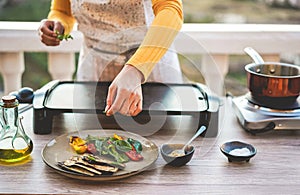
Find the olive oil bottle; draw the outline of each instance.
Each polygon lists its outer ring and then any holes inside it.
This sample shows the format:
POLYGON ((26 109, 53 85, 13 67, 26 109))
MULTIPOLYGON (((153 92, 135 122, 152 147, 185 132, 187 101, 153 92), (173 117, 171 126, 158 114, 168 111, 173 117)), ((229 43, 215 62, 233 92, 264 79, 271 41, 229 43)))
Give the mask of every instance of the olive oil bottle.
POLYGON ((33 149, 33 143, 31 139, 27 136, 24 130, 21 122, 21 118, 19 118, 18 111, 18 107, 19 103, 15 96, 3 96, 0 105, 0 145, 0 161, 5 162, 17 162, 22 160, 28 157, 31 153, 33 149))

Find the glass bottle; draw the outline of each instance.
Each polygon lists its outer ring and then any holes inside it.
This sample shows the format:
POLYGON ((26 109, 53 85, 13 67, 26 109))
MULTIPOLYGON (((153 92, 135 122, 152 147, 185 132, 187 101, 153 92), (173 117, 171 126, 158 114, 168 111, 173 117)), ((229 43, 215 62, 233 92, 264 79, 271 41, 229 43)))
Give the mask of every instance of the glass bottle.
POLYGON ((19 103, 15 96, 3 96, 0 105, 0 161, 9 162, 15 162, 20 161, 28 157, 31 153, 33 149, 33 143, 31 139, 27 136, 23 128, 18 112, 18 107, 19 103))

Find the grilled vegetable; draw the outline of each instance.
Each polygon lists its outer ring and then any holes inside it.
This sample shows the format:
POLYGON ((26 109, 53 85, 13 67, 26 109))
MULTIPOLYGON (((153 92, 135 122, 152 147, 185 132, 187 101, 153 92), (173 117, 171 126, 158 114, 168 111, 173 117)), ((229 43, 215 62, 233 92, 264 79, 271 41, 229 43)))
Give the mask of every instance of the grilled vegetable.
POLYGON ((131 160, 134 161, 138 161, 143 160, 143 156, 141 155, 142 149, 142 144, 138 141, 131 138, 127 138, 114 134, 113 136, 107 137, 100 137, 88 135, 86 139, 83 139, 77 136, 70 136, 69 143, 78 154, 84 154, 81 156, 74 156, 70 159, 66 160, 63 165, 73 169, 79 168, 79 173, 83 169, 87 170, 95 175, 99 175, 99 171, 103 174, 112 174, 116 172, 121 169, 125 168, 125 163, 131 160))
POLYGON ((131 138, 128 138, 127 140, 134 148, 137 153, 141 153, 143 148, 142 149, 142 144, 138 141, 131 138))
POLYGON ((88 143, 87 146, 87 152, 94 154, 98 153, 98 152, 94 144, 92 143, 88 143))
POLYGON ((78 167, 86 170, 92 173, 99 175, 103 174, 96 169, 90 167, 83 163, 78 163, 77 159, 69 159, 67 160, 66 160, 62 163, 65 165, 69 167, 78 167))
POLYGON ((85 175, 89 176, 93 176, 96 175, 82 168, 78 167, 67 166, 63 164, 65 163, 62 162, 58 162, 58 164, 57 165, 63 169, 69 171, 85 175))
POLYGON ((115 133, 114 132, 113 138, 115 138, 117 140, 123 140, 123 138, 115 133))
POLYGON ((69 143, 76 152, 76 153, 81 154, 85 153, 87 149, 87 146, 86 141, 77 136, 70 136, 69 143))
POLYGON ((132 150, 124 153, 130 158, 130 160, 134 161, 138 161, 143 160, 143 156, 135 151, 136 150, 132 150))
POLYGON ((69 159, 71 160, 77 164, 82 164, 86 166, 90 167, 97 170, 97 171, 104 172, 102 171, 107 172, 111 172, 113 173, 118 171, 118 168, 106 165, 99 165, 90 163, 87 161, 85 161, 83 156, 74 156, 69 159))
POLYGON ((116 147, 119 151, 126 152, 132 150, 132 145, 128 142, 124 140, 118 140, 114 141, 114 143, 116 147))
POLYGON ((103 158, 101 158, 97 156, 90 154, 86 154, 88 153, 84 154, 83 155, 83 159, 87 161, 92 164, 105 165, 107 165, 115 167, 122 170, 125 169, 126 165, 125 164, 113 161, 103 158))
POLYGON ((111 161, 103 159, 101 159, 91 154, 86 153, 86 154, 78 156, 74 156, 64 161, 60 162, 59 161, 57 165, 63 169, 66 170, 85 175, 89 176, 102 175, 110 175, 118 171, 120 166, 120 168, 124 169, 125 165, 119 164, 116 162, 111 161), (95 159, 93 160, 90 159, 95 159))
POLYGON ((129 158, 125 155, 123 154, 125 153, 119 153, 116 149, 115 145, 111 144, 109 144, 107 148, 108 154, 112 156, 116 161, 120 163, 124 163, 129 161, 129 158))

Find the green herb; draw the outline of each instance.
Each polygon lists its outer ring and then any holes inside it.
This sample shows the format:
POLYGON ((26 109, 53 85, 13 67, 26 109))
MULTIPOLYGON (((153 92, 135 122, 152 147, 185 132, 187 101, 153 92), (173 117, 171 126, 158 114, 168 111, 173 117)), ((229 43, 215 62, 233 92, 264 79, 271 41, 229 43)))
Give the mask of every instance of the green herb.
POLYGON ((109 144, 107 150, 108 148, 108 154, 112 156, 116 161, 120 163, 124 163, 129 161, 129 158, 123 153, 119 153, 116 149, 115 145, 111 144, 109 144))
POLYGON ((72 39, 73 41, 73 37, 69 34, 61 34, 57 31, 54 32, 57 34, 57 38, 62 41, 63 40, 69 41, 68 40, 68 39, 72 39))
POLYGON ((128 160, 138 161, 137 157, 142 151, 142 144, 137 140, 131 138, 125 139, 115 134, 111 137, 101 137, 89 135, 87 137, 85 140, 88 144, 94 144, 98 154, 100 155, 104 155, 112 158, 119 163, 124 163, 130 161, 128 160))
POLYGON ((124 140, 118 140, 114 141, 114 143, 116 147, 119 151, 126 152, 130 151, 131 149, 132 151, 132 147, 130 143, 124 140))
POLYGON ((102 149, 103 141, 99 140, 95 140, 95 146, 97 150, 100 154, 102 153, 102 149))

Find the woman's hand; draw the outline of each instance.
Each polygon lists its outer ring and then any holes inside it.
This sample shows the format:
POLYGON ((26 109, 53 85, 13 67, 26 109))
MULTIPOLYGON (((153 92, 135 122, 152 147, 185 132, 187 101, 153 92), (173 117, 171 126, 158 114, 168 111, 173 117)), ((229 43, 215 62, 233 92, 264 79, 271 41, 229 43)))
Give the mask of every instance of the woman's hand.
POLYGON ((60 44, 60 40, 57 38, 58 34, 56 33, 63 34, 64 32, 64 28, 62 24, 60 22, 56 21, 46 20, 42 20, 39 29, 38 29, 41 42, 48 46, 56 46, 60 44))
POLYGON ((139 70, 134 67, 130 65, 125 65, 121 71, 113 81, 110 86, 108 92, 105 111, 107 116, 110 116, 118 112, 124 115, 131 116, 135 116, 142 111, 142 101, 143 101, 141 84, 143 79, 143 75, 139 70))

